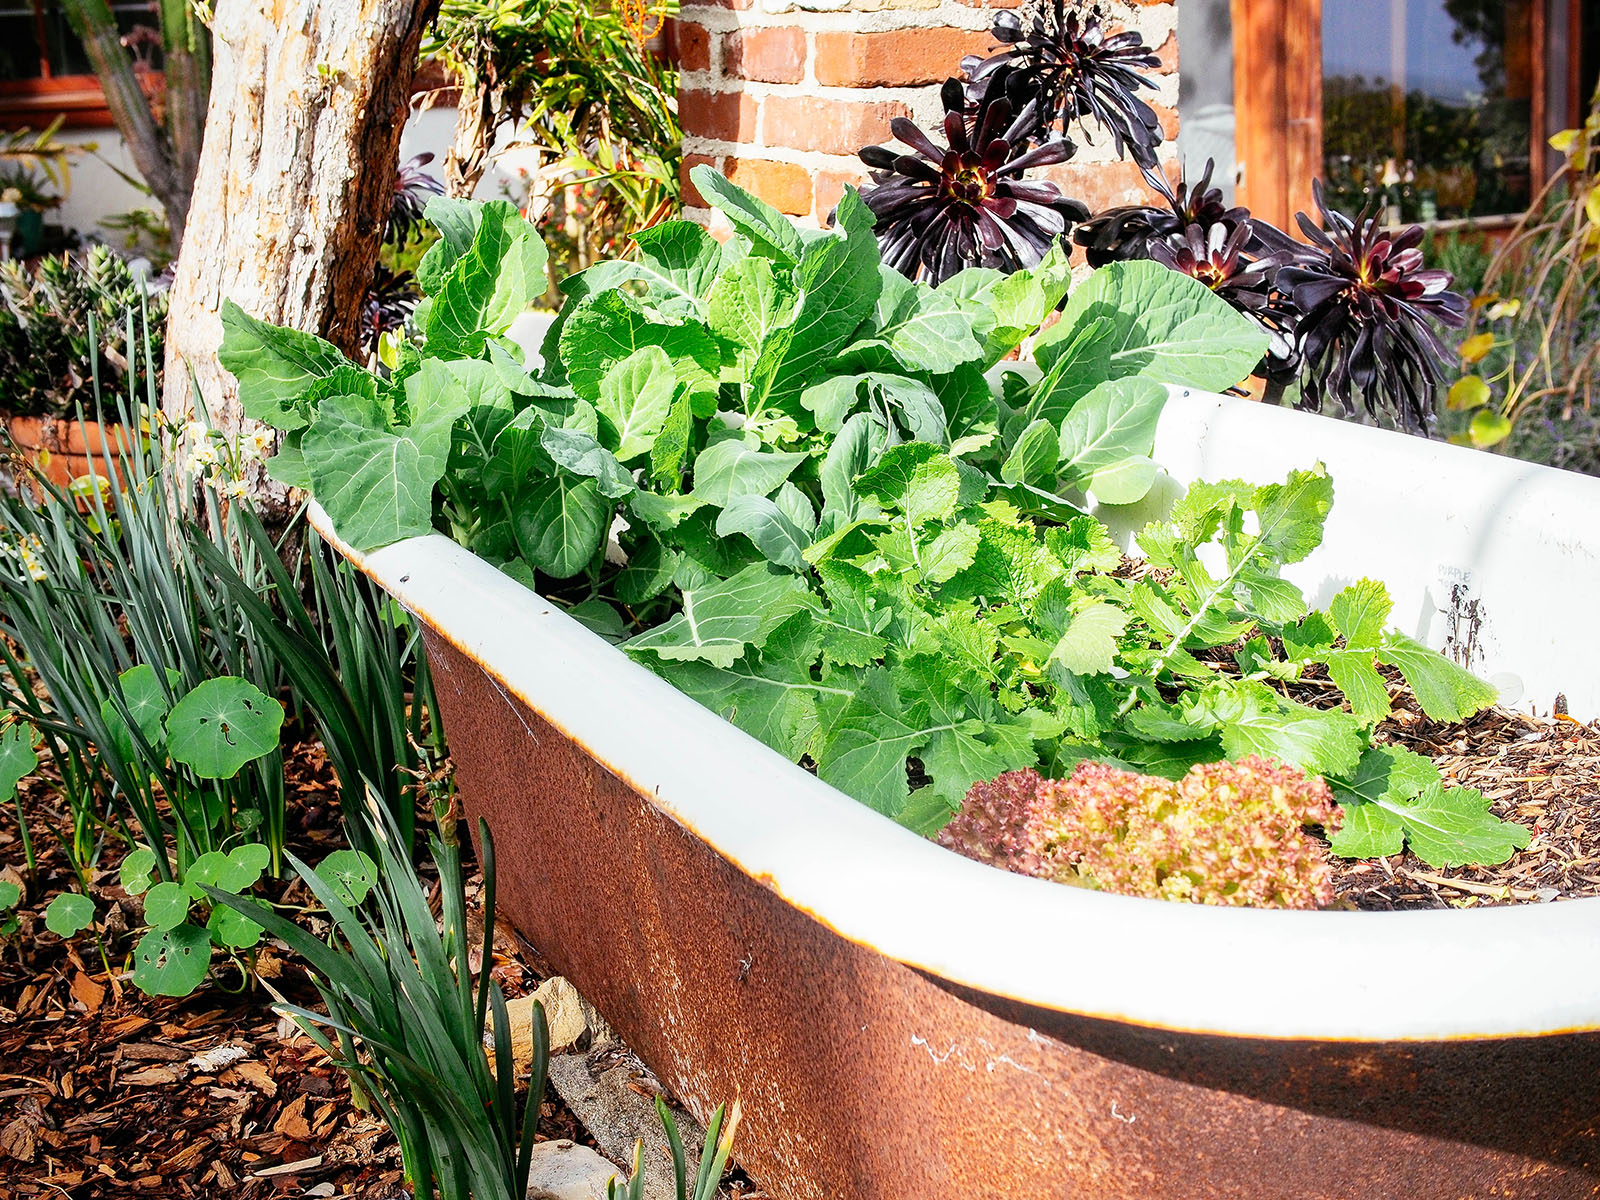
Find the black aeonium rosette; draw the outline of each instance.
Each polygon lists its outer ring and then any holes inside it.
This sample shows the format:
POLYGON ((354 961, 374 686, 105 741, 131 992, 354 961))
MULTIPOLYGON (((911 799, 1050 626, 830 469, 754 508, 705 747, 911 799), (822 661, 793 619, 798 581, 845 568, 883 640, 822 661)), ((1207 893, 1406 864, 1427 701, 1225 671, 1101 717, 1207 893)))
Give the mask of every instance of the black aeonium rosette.
POLYGON ((1141 87, 1154 89, 1156 84, 1140 72, 1158 67, 1161 60, 1134 30, 1108 35, 1100 5, 1068 10, 1066 0, 1048 0, 1026 21, 1014 11, 1003 11, 995 17, 991 35, 1007 48, 987 58, 969 56, 962 65, 974 89, 983 90, 992 74, 1004 68, 1014 74, 1013 95, 1020 91, 1040 98, 1038 133, 1058 119, 1064 131, 1071 121, 1090 115, 1109 132, 1118 155, 1130 157, 1144 169, 1156 165, 1155 147, 1164 139, 1155 111, 1135 94, 1141 87))
POLYGON ((891 131, 912 153, 881 146, 866 147, 859 156, 873 171, 873 184, 860 195, 877 218, 876 231, 884 262, 907 276, 937 284, 969 266, 987 266, 1010 272, 1036 265, 1053 243, 1089 214, 1084 205, 1063 195, 1054 182, 1022 179, 1024 171, 1069 160, 1076 147, 1062 136, 1031 146, 1030 133, 1037 125, 1035 104, 1016 108, 1007 92, 1007 74, 993 73, 990 85, 974 98, 955 79, 944 88, 946 146, 941 146, 907 118, 891 121, 891 131))
POLYGON ((1357 392, 1371 415, 1387 409, 1406 427, 1425 429, 1449 353, 1431 325, 1433 321, 1455 328, 1465 324, 1467 301, 1449 288, 1453 278, 1448 271, 1424 269, 1420 244, 1425 234, 1419 225, 1394 234, 1380 226, 1376 204, 1353 220, 1328 207, 1320 180, 1312 188, 1326 228, 1320 228, 1302 212, 1296 219, 1310 243, 1277 272, 1277 285, 1297 311, 1298 350, 1305 366, 1301 374, 1303 407, 1318 408, 1327 396, 1338 400, 1348 412, 1355 412, 1357 392))

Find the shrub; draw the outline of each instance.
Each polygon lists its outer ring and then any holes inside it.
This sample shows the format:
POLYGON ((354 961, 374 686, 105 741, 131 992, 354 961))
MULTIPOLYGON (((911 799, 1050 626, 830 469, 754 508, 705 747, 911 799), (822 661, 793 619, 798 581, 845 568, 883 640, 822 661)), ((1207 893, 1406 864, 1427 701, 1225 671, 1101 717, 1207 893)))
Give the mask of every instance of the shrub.
POLYGON ((15 415, 70 415, 80 407, 91 411, 95 402, 95 374, 108 395, 145 394, 152 370, 159 392, 166 307, 165 293, 146 294, 144 283, 113 250, 98 246, 81 256, 46 257, 32 274, 19 261, 0 263, 0 378, 5 379, 4 410, 15 415), (151 340, 148 361, 139 339, 130 341, 127 316, 144 308, 151 340))
POLYGON ((1136 896, 1222 905, 1307 908, 1324 907, 1333 898, 1330 862, 1305 827, 1334 825, 1333 796, 1323 780, 1267 759, 1251 756, 1239 760, 1194 767, 1179 781, 1130 772, 1098 762, 1082 762, 1068 780, 1046 780, 1032 770, 1009 772, 970 789, 961 813, 940 833, 939 843, 977 860, 1020 873, 1136 896))

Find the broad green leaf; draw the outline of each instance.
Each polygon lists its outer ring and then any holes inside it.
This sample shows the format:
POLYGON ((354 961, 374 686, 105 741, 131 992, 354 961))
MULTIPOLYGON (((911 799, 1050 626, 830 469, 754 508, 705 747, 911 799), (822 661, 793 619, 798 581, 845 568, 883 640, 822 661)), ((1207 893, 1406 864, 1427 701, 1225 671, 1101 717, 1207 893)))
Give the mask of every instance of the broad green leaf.
POLYGON ((220 946, 235 950, 248 949, 258 944, 264 932, 263 927, 243 914, 226 906, 218 905, 212 909, 206 924, 207 931, 212 941, 220 946))
POLYGON ((372 859, 363 852, 353 849, 340 849, 330 853, 317 866, 314 874, 327 883, 339 900, 352 907, 362 903, 378 883, 378 868, 372 859))
MULTIPOLYGON (((834 518, 835 527, 869 514, 863 510, 863 502, 856 492, 854 482, 881 454, 888 440, 888 429, 870 414, 860 413, 849 418, 829 448, 819 472, 822 487, 824 516, 834 518)), ((867 504, 875 512, 877 507, 868 500, 867 504)))
POLYGON ((624 463, 650 451, 656 438, 663 431, 678 385, 678 380, 665 350, 658 346, 647 346, 637 351, 610 369, 601 381, 595 406, 608 442, 614 446, 616 457, 624 463))
POLYGON ((239 399, 245 415, 283 430, 297 429, 309 423, 310 410, 295 403, 315 382, 343 367, 355 367, 336 347, 314 335, 280 327, 252 318, 230 300, 224 300, 221 313, 224 336, 218 355, 219 363, 237 378, 239 399))
POLYGON ((805 246, 793 275, 798 301, 793 320, 773 332, 750 369, 746 393, 746 412, 751 415, 778 410, 795 401, 831 357, 849 341, 851 335, 871 310, 881 286, 877 244, 872 235, 872 214, 854 192, 847 192, 838 209, 838 221, 846 236, 823 236, 805 246))
POLYGON ((282 705, 242 678, 227 676, 204 680, 179 701, 166 718, 167 746, 172 759, 187 766, 202 778, 219 779, 232 778, 245 764, 277 748, 284 715, 282 705))
POLYGON ((751 647, 758 649, 776 626, 806 605, 811 593, 803 581, 792 574, 776 573, 764 562, 747 567, 731 578, 683 593, 683 609, 667 622, 626 642, 623 648, 637 655, 647 652, 667 660, 701 660, 729 669, 751 647))
POLYGON ((682 557, 677 551, 665 548, 660 541, 650 537, 643 540, 630 552, 627 563, 617 575, 614 585, 617 599, 630 606, 640 605, 656 597, 670 585, 682 557))
POLYGON ((1489 802, 1474 788, 1446 788, 1429 760, 1398 747, 1384 746, 1368 750, 1349 780, 1330 780, 1343 809, 1343 822, 1329 843, 1335 853, 1345 857, 1374 857, 1399 853, 1404 842, 1430 866, 1493 865, 1504 861, 1531 840, 1528 829, 1497 819, 1489 811, 1489 802))
POLYGON ((570 578, 584 570, 600 549, 608 530, 613 507, 593 478, 572 479, 559 477, 540 480, 519 499, 513 518, 517 544, 526 560, 540 571, 557 579, 570 578))
POLYGON ((798 759, 805 753, 816 724, 816 698, 819 693, 849 694, 813 680, 808 667, 792 660, 769 660, 758 654, 748 654, 724 668, 706 661, 663 662, 658 668, 664 677, 685 693, 747 733, 789 757, 798 759))
POLYGON ((573 475, 594 480, 601 495, 611 499, 622 499, 631 495, 636 489, 631 473, 620 463, 615 455, 582 430, 547 426, 540 436, 540 446, 550 457, 554 464, 573 475))
POLYGON ((635 491, 628 499, 628 507, 643 521, 652 528, 662 532, 674 528, 685 518, 706 504, 703 498, 690 495, 661 495, 646 491, 635 491))
POLYGON ((91 899, 79 892, 67 891, 57 895, 45 909, 45 927, 62 938, 71 938, 94 922, 94 905, 91 899))
POLYGON ((772 333, 793 319, 797 296, 788 271, 775 266, 770 258, 752 256, 744 258, 720 274, 711 286, 707 302, 707 321, 714 334, 737 347, 742 371, 747 371, 772 333))
POLYGON ((457 260, 442 279, 422 321, 431 353, 473 358, 481 352, 486 337, 505 333, 515 319, 548 287, 545 272, 547 251, 535 230, 509 201, 489 201, 482 205, 471 248, 457 260))
POLYGON ((808 456, 803 453, 781 453, 753 449, 737 437, 728 437, 707 447, 695 458, 693 495, 705 502, 724 508, 739 496, 766 496, 776 490, 808 456))
POLYGON ((1365 725, 1374 725, 1383 720, 1390 714, 1391 706, 1386 683, 1373 664, 1373 653, 1370 649, 1327 652, 1321 659, 1328 669, 1330 677, 1350 703, 1352 714, 1365 725))
POLYGON ((1074 606, 1065 629, 1051 652, 1050 660, 1077 675, 1101 674, 1110 671, 1115 661, 1117 642, 1130 620, 1129 614, 1108 601, 1098 597, 1090 597, 1074 606))
POLYGON ((1214 695, 1207 706, 1217 720, 1223 745, 1230 759, 1252 754, 1275 758, 1315 774, 1344 775, 1356 770, 1364 742, 1361 723, 1349 715, 1336 710, 1317 710, 1281 698, 1261 683, 1244 683, 1227 688, 1214 695))
POLYGON ((1018 437, 1000 470, 1001 479, 1008 483, 1025 483, 1043 487, 1052 484, 1058 475, 1057 468, 1060 461, 1060 433, 1049 420, 1040 419, 1029 423, 1018 437))
POLYGON ((637 278, 649 284, 651 303, 659 308, 666 300, 676 298, 695 308, 708 293, 717 277, 723 258, 723 247, 702 226, 689 221, 669 220, 636 232, 633 239, 639 248, 639 255, 630 264, 637 278))
POLYGON ((687 458, 690 439, 692 435, 693 416, 691 396, 685 392, 678 392, 671 405, 661 430, 656 437, 650 451, 650 479, 674 492, 681 485, 683 471, 687 458))
POLYGON ((856 490, 902 512, 913 526, 930 519, 945 520, 953 514, 959 501, 961 478, 954 461, 936 447, 921 441, 891 447, 882 454, 877 464, 860 476, 856 482, 856 490))
POLYGON ((471 250, 482 217, 482 206, 472 200, 441 196, 429 199, 422 214, 439 232, 440 238, 423 256, 416 273, 419 285, 427 295, 436 293, 457 261, 471 250))
POLYGON ((872 335, 871 343, 885 346, 900 364, 909 370, 943 374, 982 356, 983 348, 974 336, 972 318, 956 296, 918 283, 908 289, 886 324, 872 335))
POLYGON ((129 895, 141 895, 150 887, 154 874, 157 862, 155 854, 147 847, 139 847, 130 852, 123 860, 120 868, 119 879, 120 884, 129 895))
POLYGON ((918 551, 918 563, 922 580, 933 585, 947 581, 972 564, 981 541, 981 535, 976 525, 964 522, 940 532, 918 551))
POLYGON ((132 982, 149 996, 187 996, 204 982, 210 966, 211 942, 208 930, 185 924, 170 930, 146 932, 134 949, 134 970, 130 976, 132 982))
POLYGON ((1334 626, 1345 640, 1347 649, 1376 649, 1385 630, 1393 604, 1384 584, 1370 579, 1363 579, 1340 591, 1330 603, 1328 612, 1334 626))
POLYGON ((1168 397, 1165 386, 1149 378, 1122 378, 1104 382, 1079 399, 1061 423, 1058 473, 1071 484, 1085 483, 1098 472, 1116 466, 1133 457, 1148 456, 1153 446, 1157 424, 1168 397))
POLYGON ((691 169, 690 181, 707 201, 722 211, 736 230, 751 242, 753 253, 789 265, 799 262, 804 248, 799 234, 793 225, 777 210, 734 184, 707 164, 691 169))
POLYGON ((1134 455, 1119 462, 1095 471, 1087 481, 1086 488, 1098 503, 1116 505, 1136 503, 1148 494, 1159 472, 1157 464, 1148 456, 1134 455))
POLYGON ((716 524, 717 534, 724 537, 745 533, 770 562, 794 571, 805 571, 807 564, 803 554, 811 543, 811 538, 783 513, 774 501, 762 495, 742 494, 730 500, 719 515, 716 524))
POLYGON ((1072 291, 1060 321, 1042 333, 1035 343, 1035 357, 1047 374, 1035 396, 1034 416, 1061 417, 1082 397, 1104 381, 1132 376, 1210 391, 1224 391, 1251 373, 1268 347, 1268 335, 1197 280, 1151 261, 1115 262, 1101 268, 1072 291), (1095 326, 1093 337, 1080 337, 1095 326))
POLYGON ((704 325, 694 319, 672 324, 654 321, 621 292, 611 291, 588 297, 566 314, 560 336, 560 356, 572 387, 582 398, 594 402, 599 399, 601 383, 610 370, 643 348, 653 346, 664 351, 679 381, 696 390, 714 391, 722 356, 715 339, 704 325))
POLYGON ((145 895, 144 904, 145 921, 153 930, 164 931, 173 929, 187 920, 190 904, 190 895, 179 883, 163 881, 154 884, 145 895))
POLYGON ((37 769, 38 761, 34 746, 36 736, 31 726, 19 723, 0 729, 0 804, 11 800, 20 781, 37 769))
POLYGON ((1451 723, 1461 721, 1495 704, 1500 699, 1497 689, 1415 640, 1401 633, 1391 631, 1384 634, 1377 656, 1380 662, 1398 668, 1426 714, 1435 720, 1451 723))

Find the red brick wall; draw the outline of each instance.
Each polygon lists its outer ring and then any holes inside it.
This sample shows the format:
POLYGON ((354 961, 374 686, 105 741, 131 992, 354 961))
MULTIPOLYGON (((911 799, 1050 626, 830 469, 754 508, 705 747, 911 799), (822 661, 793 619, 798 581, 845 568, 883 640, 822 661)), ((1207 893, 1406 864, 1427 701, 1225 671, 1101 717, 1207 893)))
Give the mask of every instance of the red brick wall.
MULTIPOLYGON (((988 52, 993 9, 1018 6, 1013 0, 682 0, 678 45, 682 72, 679 101, 685 137, 685 169, 709 162, 802 223, 823 223, 845 186, 867 181, 855 151, 867 144, 890 143, 889 120, 903 114, 930 128, 940 119, 939 83, 956 72, 962 54, 988 52)), ((1092 125, 1074 139, 1081 145, 1077 159, 1047 172, 1068 192, 1095 209, 1140 199, 1147 193, 1133 164, 1115 161, 1109 137, 1092 125)), ((1177 85, 1176 0, 1111 0, 1105 5, 1113 24, 1137 28, 1163 58, 1159 91, 1140 93, 1160 114, 1169 136, 1175 136, 1177 85)), ((711 218, 691 187, 684 197, 692 217, 711 218)), ((1170 142, 1162 147, 1164 161, 1175 155, 1170 142)))

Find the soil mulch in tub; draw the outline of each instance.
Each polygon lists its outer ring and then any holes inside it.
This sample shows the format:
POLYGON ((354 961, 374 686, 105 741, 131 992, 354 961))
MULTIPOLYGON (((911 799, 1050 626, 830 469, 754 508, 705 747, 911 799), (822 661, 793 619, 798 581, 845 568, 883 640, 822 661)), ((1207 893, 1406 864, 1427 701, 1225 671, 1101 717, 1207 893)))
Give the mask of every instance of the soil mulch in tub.
POLYGON ((1428 720, 1402 690, 1398 691, 1395 714, 1378 729, 1376 740, 1400 745, 1434 760, 1450 785, 1476 787, 1491 801, 1495 816, 1525 825, 1531 832, 1530 844, 1501 865, 1432 869, 1409 852, 1375 860, 1335 860, 1336 890, 1344 900, 1363 910, 1457 907, 1536 902, 1600 895, 1600 721, 1586 725, 1562 715, 1538 717, 1493 708, 1464 723, 1448 725, 1428 720))

